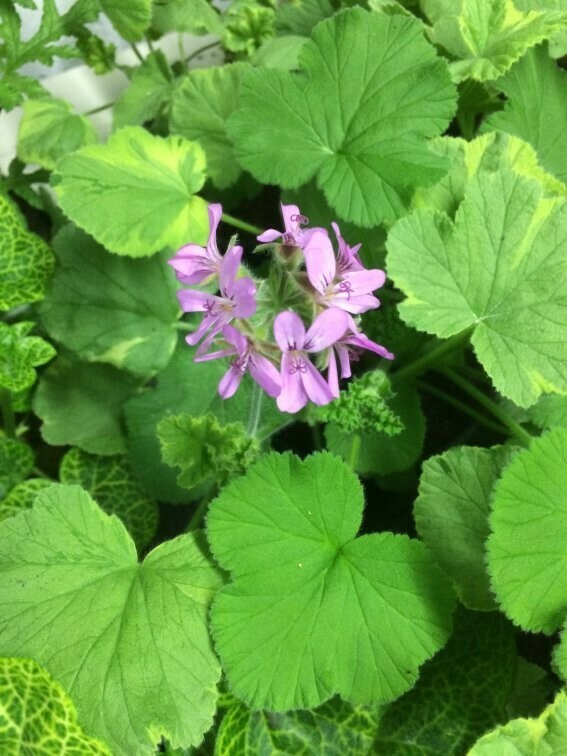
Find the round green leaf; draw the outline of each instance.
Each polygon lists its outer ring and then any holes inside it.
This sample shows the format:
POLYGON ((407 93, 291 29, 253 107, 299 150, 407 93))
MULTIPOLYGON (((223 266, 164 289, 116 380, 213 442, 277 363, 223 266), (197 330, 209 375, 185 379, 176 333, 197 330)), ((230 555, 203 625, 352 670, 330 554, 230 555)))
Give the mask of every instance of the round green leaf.
POLYGON ((232 581, 217 595, 212 612, 212 630, 230 687, 236 695, 251 706, 277 711, 317 706, 335 693, 354 703, 373 704, 393 699, 415 684, 419 666, 444 644, 450 631, 454 597, 446 581, 420 542, 388 533, 355 537, 362 518, 363 498, 361 485, 346 465, 329 453, 319 453, 302 461, 290 454, 272 454, 262 459, 243 476, 231 482, 209 508, 207 535, 219 564, 232 573, 232 581))
POLYGON ((165 246, 178 247, 187 242, 204 242, 209 229, 205 201, 193 195, 202 188, 205 180, 205 156, 201 147, 180 137, 164 138, 150 134, 141 127, 127 126, 112 135, 106 144, 85 147, 63 158, 58 164, 52 180, 61 207, 67 216, 112 252, 137 257, 151 255, 165 246))
POLYGON ((3 754, 37 754, 43 756, 111 756, 109 749, 102 743, 87 736, 78 723, 75 706, 59 684, 54 681, 47 672, 31 659, 11 658, 1 658, 0 663, 0 709, 2 713, 0 720, 0 748, 3 754))
POLYGON ((110 744, 114 756, 127 756, 149 752, 165 735, 174 747, 196 745, 212 723, 217 696, 215 687, 220 671, 208 634, 208 605, 222 578, 207 556, 202 536, 189 533, 158 546, 139 565, 134 544, 119 519, 105 515, 79 486, 54 485, 40 494, 32 510, 0 523, 1 580, 0 589, 0 654, 32 656, 67 690, 77 706, 81 724, 110 744))
POLYGON ((291 189, 301 186, 315 177, 329 204, 342 218, 367 227, 378 225, 384 220, 399 217, 408 203, 414 187, 433 183, 443 175, 448 163, 428 149, 427 138, 440 134, 447 126, 455 110, 456 98, 446 62, 436 56, 435 50, 424 38, 424 26, 415 18, 372 13, 354 7, 318 24, 300 54, 301 73, 258 67, 245 77, 241 87, 240 108, 228 121, 228 132, 235 143, 237 158, 258 180, 291 189))
POLYGON ((0 323, 0 389, 5 388, 14 393, 23 391, 35 383, 37 376, 34 368, 47 362, 55 356, 56 352, 52 345, 40 337, 26 335, 34 327, 34 323, 21 321, 11 325, 0 323))
POLYGON ((503 447, 484 449, 472 447, 456 447, 444 453, 426 460, 423 466, 418 495, 414 505, 414 515, 418 532, 452 582, 461 600, 468 608, 489 611, 495 608, 495 601, 490 589, 485 560, 485 543, 490 533, 488 522, 492 489, 509 457, 511 451, 503 447))
POLYGON ((567 612, 567 428, 556 428, 533 442, 530 448, 518 454, 504 472, 494 491, 490 525, 492 533, 488 541, 488 564, 492 587, 502 608, 511 619, 525 629, 536 632, 553 632, 564 622, 567 612))

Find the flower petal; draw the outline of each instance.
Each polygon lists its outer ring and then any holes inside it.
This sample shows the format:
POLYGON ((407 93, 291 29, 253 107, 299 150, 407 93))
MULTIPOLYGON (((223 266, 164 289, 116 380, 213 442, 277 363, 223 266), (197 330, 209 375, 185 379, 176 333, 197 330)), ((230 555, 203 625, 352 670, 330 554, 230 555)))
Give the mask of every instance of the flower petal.
POLYGON ((327 404, 333 400, 334 396, 328 384, 310 361, 305 360, 306 372, 299 372, 304 389, 308 397, 314 404, 321 405, 327 404))
POLYGON ((226 341, 234 347, 233 352, 236 352, 240 356, 244 355, 247 352, 249 344, 248 340, 238 329, 231 325, 227 325, 221 330, 226 341))
POLYGON ((342 276, 342 280, 351 285, 349 287, 353 294, 363 294, 370 293, 377 289, 382 287, 386 279, 386 275, 384 271, 380 269, 363 269, 365 270, 349 271, 342 276))
POLYGON ((329 387, 334 398, 338 398, 340 392, 339 387, 337 364, 334 349, 330 347, 329 351, 328 362, 328 370, 327 379, 329 387))
POLYGON ((227 399, 234 395, 242 380, 243 372, 232 364, 229 369, 221 379, 218 385, 218 392, 222 399, 227 399))
POLYGON ((233 304, 233 316, 239 318, 247 318, 255 314, 257 306, 256 299, 256 286, 252 279, 246 277, 237 280, 229 286, 227 291, 233 304))
POLYGON ((331 242, 326 232, 316 228, 311 235, 307 244, 304 248, 304 254, 309 281, 312 285, 319 293, 324 294, 328 287, 333 282, 336 272, 336 264, 335 257, 331 242))
POLYGON ((338 343, 335 347, 339 357, 341 368, 341 378, 348 378, 352 376, 350 361, 350 356, 348 348, 342 343, 338 343))
POLYGON ((206 256, 194 253, 188 254, 182 254, 183 250, 192 247, 202 251, 204 249, 193 245, 186 245, 186 247, 181 248, 176 256, 167 261, 174 269, 178 280, 187 285, 195 285, 200 283, 210 276, 218 272, 218 264, 215 268, 206 256))
POLYGON ((281 204, 281 211, 284 222, 285 233, 295 234, 299 228, 299 224, 298 220, 301 215, 298 206, 292 204, 288 205, 281 204))
POLYGON ((252 378, 269 396, 276 397, 279 395, 282 389, 282 382, 280 374, 272 363, 265 357, 256 353, 252 353, 248 365, 248 369, 252 378))
POLYGON ((329 347, 341 338, 347 330, 349 325, 347 314, 343 310, 332 307, 325 310, 319 314, 307 332, 304 343, 304 348, 309 352, 319 352, 329 347))
POLYGON ((220 260, 220 256, 217 245, 216 238, 217 229, 222 215, 222 205, 218 203, 209 204, 207 209, 209 218, 210 230, 207 245, 207 249, 218 262, 220 260))
POLYGON ((177 292, 177 297, 179 301, 181 308, 184 312, 197 312, 202 311, 214 314, 224 302, 222 298, 209 293, 194 289, 182 289, 177 292))
POLYGON ((362 333, 359 333, 344 339, 345 343, 364 349, 372 351, 385 359, 394 359, 395 357, 393 353, 392 353, 383 346, 377 343, 372 341, 362 333))
POLYGON ((354 296, 350 293, 342 291, 335 291, 334 293, 325 297, 325 302, 330 306, 341 309, 348 313, 359 314, 363 313, 371 309, 377 309, 380 305, 380 300, 375 297, 371 294, 363 294, 354 296))
POLYGON ((305 328, 299 316, 294 311, 285 311, 278 314, 274 322, 274 335, 277 343, 282 352, 286 352, 290 350, 302 349, 305 341, 305 328))
POLYGON ((283 235, 281 231, 278 231, 274 229, 269 229, 256 237, 259 242, 264 243, 269 243, 279 238, 283 235))
POLYGON ((224 295, 234 282, 239 268, 243 252, 243 247, 236 245, 227 250, 221 261, 219 272, 220 288, 224 295))
POLYGON ((283 412, 295 413, 304 407, 307 402, 307 396, 303 386, 300 372, 292 368, 293 357, 288 353, 282 355, 281 366, 281 378, 282 386, 281 391, 276 400, 278 408, 283 412))

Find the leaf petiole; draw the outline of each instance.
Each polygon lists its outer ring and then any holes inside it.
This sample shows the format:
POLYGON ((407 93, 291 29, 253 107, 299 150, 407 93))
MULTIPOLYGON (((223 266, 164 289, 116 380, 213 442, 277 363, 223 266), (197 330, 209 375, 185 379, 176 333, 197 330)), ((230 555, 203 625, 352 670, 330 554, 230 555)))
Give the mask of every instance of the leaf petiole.
POLYGON ((257 236, 263 232, 263 229, 248 223, 226 213, 222 213, 222 221, 234 227, 252 234, 257 236))
POLYGON ((444 341, 427 353, 399 370, 390 374, 397 380, 405 380, 425 372, 434 367, 437 362, 448 354, 462 347, 468 339, 473 329, 468 329, 459 333, 444 341))

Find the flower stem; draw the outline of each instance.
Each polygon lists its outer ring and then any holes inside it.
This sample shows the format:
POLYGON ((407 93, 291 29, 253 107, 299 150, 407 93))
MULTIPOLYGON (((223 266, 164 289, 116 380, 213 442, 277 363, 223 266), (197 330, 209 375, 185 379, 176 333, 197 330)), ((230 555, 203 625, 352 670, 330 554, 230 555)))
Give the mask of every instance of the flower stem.
POLYGON ((361 446, 361 437, 359 433, 355 433, 353 436, 347 464, 353 472, 356 472, 356 467, 358 463, 361 446))
POLYGON ((262 229, 258 227, 248 223, 228 214, 224 213, 222 215, 222 220, 228 224, 234 227, 252 234, 256 236, 262 234, 262 229))
POLYGON ((459 333, 444 341, 439 345, 424 355, 399 370, 392 373, 396 380, 405 380, 425 372, 434 366, 441 358, 463 346, 468 339, 471 329, 468 329, 459 333))
POLYGON ((112 102, 105 104, 92 109, 83 113, 84 116, 88 116, 93 115, 108 109, 114 106, 115 102, 112 102))
POLYGON ((175 328, 180 331, 190 333, 195 331, 196 329, 194 325, 182 320, 178 320, 175 324, 175 328))
POLYGON ((506 412, 495 402, 478 389, 466 379, 450 368, 444 368, 439 371, 472 397, 502 423, 506 426, 511 433, 525 446, 529 446, 534 437, 514 420, 508 416, 506 412))
POLYGON ((247 429, 245 430, 250 437, 256 437, 260 423, 263 392, 262 388, 254 381, 253 385, 247 429))
POLYGON ((490 420, 463 402, 419 379, 414 383, 418 389, 435 397, 454 407, 463 413, 469 416, 485 427, 501 435, 508 435, 508 428, 490 420))
POLYGON ((12 405, 10 393, 5 389, 0 389, 0 406, 3 422, 3 427, 5 432, 8 437, 15 438, 16 436, 16 426, 15 417, 12 405))
POLYGON ((185 62, 186 64, 204 52, 220 45, 220 40, 218 40, 205 45, 202 47, 195 51, 185 58, 185 62))
POLYGON ((131 48, 138 59, 142 64, 144 62, 144 58, 134 43, 131 43, 131 48))

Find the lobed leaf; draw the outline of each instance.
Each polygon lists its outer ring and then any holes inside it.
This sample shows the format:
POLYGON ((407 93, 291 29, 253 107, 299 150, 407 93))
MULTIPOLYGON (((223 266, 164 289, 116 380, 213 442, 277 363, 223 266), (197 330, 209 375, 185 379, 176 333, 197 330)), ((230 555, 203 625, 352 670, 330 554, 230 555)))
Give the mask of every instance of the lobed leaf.
POLYGON ((51 360, 55 356, 56 351, 51 344, 40 337, 27 335, 35 324, 31 322, 20 321, 12 325, 0 321, 0 390, 5 389, 15 393, 24 391, 35 383, 37 376, 35 368, 51 360))
POLYGON ((207 520, 207 534, 216 560, 232 574, 232 581, 218 593, 211 614, 213 635, 231 690, 249 706, 277 711, 316 706, 337 693, 354 704, 375 704, 394 699, 415 683, 420 665, 443 645, 449 635, 454 599, 447 583, 420 543, 388 532, 355 538, 362 519, 363 498, 361 484, 347 467, 329 453, 318 453, 302 461, 290 454, 265 456, 243 476, 231 482, 211 504, 207 520))

